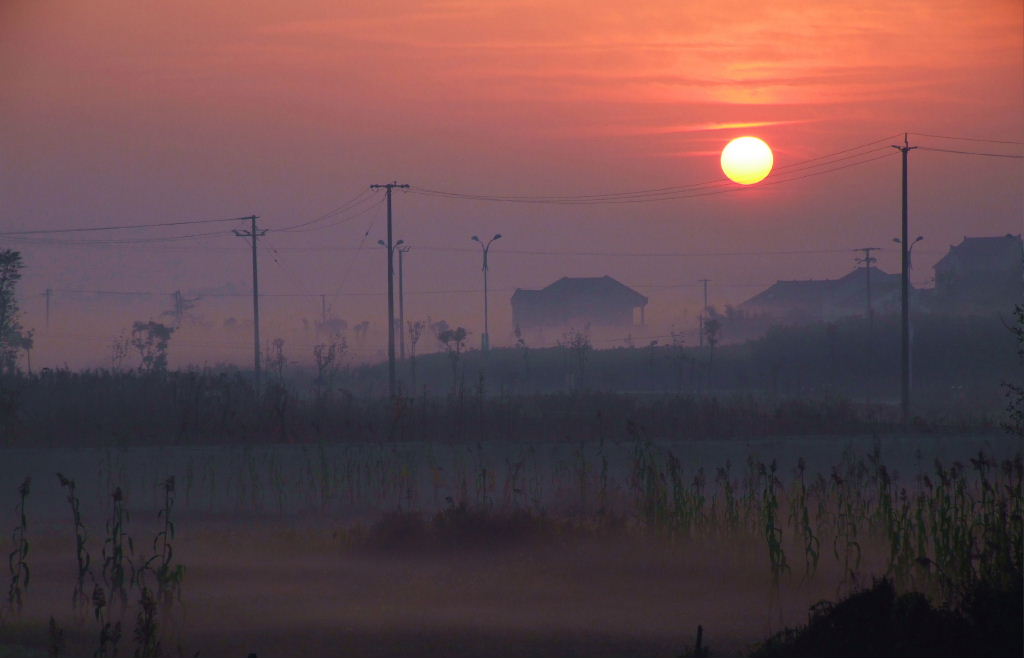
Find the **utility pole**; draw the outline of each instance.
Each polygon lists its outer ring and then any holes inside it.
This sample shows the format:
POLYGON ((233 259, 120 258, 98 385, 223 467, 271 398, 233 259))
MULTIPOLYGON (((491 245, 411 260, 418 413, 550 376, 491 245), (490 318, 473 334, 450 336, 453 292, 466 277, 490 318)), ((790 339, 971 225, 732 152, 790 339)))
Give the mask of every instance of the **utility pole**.
POLYGON ((325 293, 320 295, 321 307, 321 326, 326 329, 327 314, 326 305, 326 297, 325 293))
POLYGON ((403 256, 412 248, 406 245, 403 245, 398 247, 399 263, 399 319, 398 323, 399 331, 399 359, 404 362, 405 358, 405 344, 404 331, 405 327, 404 312, 404 277, 403 256))
MULTIPOLYGON (((869 379, 873 377, 874 356, 873 341, 873 325, 874 319, 872 302, 871 281, 871 272, 872 264, 878 260, 870 254, 872 252, 880 249, 875 247, 856 248, 855 252, 860 251, 864 251, 864 258, 855 258, 855 262, 864 264, 866 275, 866 315, 868 323, 867 342, 867 370, 869 375, 869 379)), ((868 384, 868 402, 871 402, 870 383, 868 384)))
POLYGON ((45 292, 45 325, 48 332, 50 328, 51 306, 51 302, 52 290, 48 287, 45 292))
POLYGON ((901 241, 901 268, 902 272, 901 287, 901 400, 902 420, 905 427, 909 425, 910 417, 911 374, 911 355, 909 305, 909 264, 908 197, 908 152, 918 147, 910 147, 906 132, 903 145, 891 145, 902 153, 902 204, 901 241))
POLYGON ((392 219, 392 192, 394 188, 408 188, 409 184, 400 184, 394 182, 386 184, 372 184, 369 189, 386 189, 387 221, 387 274, 388 306, 388 348, 389 370, 389 394, 393 399, 396 394, 395 349, 394 287, 394 253, 392 219))
POLYGON ((259 306, 258 271, 257 245, 258 239, 267 233, 267 229, 258 229, 256 223, 258 216, 253 215, 248 218, 251 223, 251 229, 247 231, 238 229, 233 230, 234 236, 251 238, 252 256, 253 321, 254 329, 254 367, 255 389, 258 396, 261 390, 261 360, 260 337, 259 306))
POLYGON ((481 246, 483 258, 482 266, 484 289, 484 331, 481 337, 481 346, 482 352, 486 355, 489 351, 489 321, 488 298, 488 256, 491 245, 494 241, 502 238, 501 234, 495 234, 492 238, 485 243, 478 236, 474 235, 470 238, 481 246))
POLYGON ((708 311, 708 287, 709 279, 701 279, 697 281, 703 284, 704 304, 703 309, 699 317, 699 346, 703 347, 704 329, 703 331, 704 319, 708 311))
POLYGON ((873 323, 873 313, 871 283, 871 268, 873 263, 878 259, 872 256, 870 252, 880 250, 880 248, 874 247, 867 247, 854 249, 855 252, 861 251, 864 252, 864 258, 855 258, 855 262, 864 265, 866 273, 867 318, 869 322, 869 336, 873 323))

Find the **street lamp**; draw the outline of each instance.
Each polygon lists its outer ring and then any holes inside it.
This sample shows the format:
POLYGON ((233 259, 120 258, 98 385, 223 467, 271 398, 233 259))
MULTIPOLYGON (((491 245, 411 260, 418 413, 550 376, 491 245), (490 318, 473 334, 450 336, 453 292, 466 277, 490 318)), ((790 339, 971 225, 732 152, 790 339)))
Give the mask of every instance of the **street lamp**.
POLYGON ((502 238, 501 234, 495 234, 492 238, 485 243, 477 236, 473 235, 470 239, 481 245, 483 259, 482 264, 484 287, 484 331, 481 338, 482 351, 485 353, 489 351, 489 331, 488 308, 488 254, 491 244, 496 240, 502 238))
MULTIPOLYGON (((404 310, 402 272, 402 267, 401 256, 404 250, 399 248, 404 244, 404 240, 398 240, 392 246, 389 256, 389 262, 391 262, 395 252, 399 252, 399 299, 400 317, 404 317, 404 310)), ((389 319, 392 324, 390 331, 393 336, 395 322, 392 315, 389 319)), ((387 248, 387 243, 383 240, 378 240, 378 245, 387 248)), ((404 360, 404 340, 401 346, 401 354, 400 358, 404 360)), ((402 321, 399 321, 400 341, 402 338, 402 321)), ((389 287, 393 285, 393 281, 389 281, 389 287)), ((393 271, 390 271, 388 275, 393 276, 393 271)))
MULTIPOLYGON (((923 236, 919 236, 913 240, 908 247, 907 251, 908 255, 908 269, 912 269, 912 250, 916 244, 924 239, 923 236)), ((893 243, 901 244, 902 242, 900 238, 893 238, 893 243)))

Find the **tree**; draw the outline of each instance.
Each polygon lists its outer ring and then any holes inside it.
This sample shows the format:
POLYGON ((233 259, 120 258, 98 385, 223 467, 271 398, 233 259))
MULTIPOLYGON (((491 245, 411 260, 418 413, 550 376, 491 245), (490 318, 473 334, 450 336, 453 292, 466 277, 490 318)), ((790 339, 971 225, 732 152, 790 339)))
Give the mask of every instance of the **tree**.
POLYGON ((19 351, 31 349, 33 342, 31 332, 24 331, 19 321, 19 308, 16 296, 16 287, 21 278, 23 263, 19 252, 11 250, 2 250, 0 254, 0 371, 9 372, 16 370, 19 351))
MULTIPOLYGON (((1004 384, 1008 401, 1007 411, 1009 420, 1003 425, 1006 430, 1019 438, 1024 439, 1024 384, 1018 384, 1007 382, 1004 384)), ((1020 362, 1024 367, 1024 304, 1017 304, 1014 309, 1015 325, 1010 328, 1017 341, 1017 355, 1020 362)))
POLYGON ((458 389, 458 364, 460 356, 465 347, 465 343, 469 334, 466 329, 462 327, 458 327, 454 329, 449 328, 446 322, 442 321, 434 325, 435 328, 445 327, 439 330, 436 336, 438 341, 443 344, 448 354, 451 363, 453 376, 453 392, 458 389))
POLYGON ((167 367, 167 353, 170 339, 176 329, 154 321, 143 322, 137 321, 133 323, 130 343, 140 354, 140 372, 164 372, 167 367))
POLYGON ((710 387, 712 381, 713 371, 714 354, 715 348, 720 341, 721 336, 722 324, 720 320, 716 317, 712 317, 705 321, 703 328, 705 339, 709 349, 708 372, 708 382, 710 387))

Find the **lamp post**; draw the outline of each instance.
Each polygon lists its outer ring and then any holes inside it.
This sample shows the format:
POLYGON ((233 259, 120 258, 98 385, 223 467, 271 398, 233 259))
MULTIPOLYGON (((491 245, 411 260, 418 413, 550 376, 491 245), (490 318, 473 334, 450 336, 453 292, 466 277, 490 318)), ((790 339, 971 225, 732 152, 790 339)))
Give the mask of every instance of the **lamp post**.
POLYGON ((484 244, 478 236, 474 235, 470 238, 481 246, 483 259, 482 265, 484 288, 484 331, 481 338, 481 348, 484 353, 489 352, 489 329, 488 306, 488 255, 491 244, 496 240, 502 238, 501 234, 496 234, 484 244))
MULTIPOLYGON (((908 269, 912 269, 912 253, 913 249, 916 244, 925 238, 922 236, 918 236, 911 242, 907 249, 908 257, 908 269)), ((893 242, 898 244, 902 244, 901 238, 892 238, 893 242)))
MULTIPOLYGON (((401 251, 400 247, 404 244, 404 240, 397 240, 392 246, 389 255, 389 264, 392 260, 395 252, 399 252, 399 300, 400 314, 401 316, 403 307, 402 296, 401 251)), ((389 319, 392 324, 388 332, 393 335, 395 322, 392 314, 389 319)), ((387 248, 388 244, 383 240, 378 240, 378 245, 387 248)), ((393 282, 389 281, 389 287, 393 286, 393 282)), ((389 274, 393 275, 393 269, 389 274)))

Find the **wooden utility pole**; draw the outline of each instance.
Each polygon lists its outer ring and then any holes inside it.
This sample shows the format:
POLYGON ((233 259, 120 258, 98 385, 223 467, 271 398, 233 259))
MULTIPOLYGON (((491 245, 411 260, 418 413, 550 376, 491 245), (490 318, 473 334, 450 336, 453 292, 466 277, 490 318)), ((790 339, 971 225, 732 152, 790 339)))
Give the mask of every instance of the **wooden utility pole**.
POLYGON ((387 219, 387 239, 386 243, 387 255, 388 324, 389 391, 389 395, 394 398, 396 393, 395 344, 394 283, 394 257, 392 219, 392 192, 394 188, 408 188, 409 184, 400 184, 394 182, 386 184, 374 184, 369 187, 373 189, 385 189, 386 193, 387 219))
POLYGON ((51 306, 52 289, 47 288, 45 292, 45 325, 48 332, 50 328, 51 306))
MULTIPOLYGON (((860 251, 864 251, 864 258, 855 258, 855 262, 864 264, 866 275, 866 315, 868 327, 867 334, 867 352, 866 356, 867 370, 869 376, 869 380, 873 378, 874 372, 874 346, 873 342, 874 318, 872 301, 871 278, 871 272, 872 264, 878 260, 870 254, 872 252, 880 249, 875 247, 867 247, 863 248, 854 249, 855 252, 860 251)), ((869 381, 868 388, 868 402, 872 400, 869 381)))
POLYGON ((909 269, 910 265, 909 256, 908 203, 908 152, 918 147, 910 147, 906 132, 903 145, 891 145, 902 153, 902 200, 901 243, 901 268, 902 272, 901 289, 901 408, 904 427, 909 426, 910 416, 911 374, 911 354, 909 304, 909 269))
POLYGON ((253 215, 247 218, 251 223, 251 229, 247 231, 238 229, 233 230, 234 236, 251 238, 252 258, 253 319, 254 331, 254 367, 255 389, 258 395, 261 390, 261 361, 259 305, 258 270, 258 253, 257 248, 258 238, 266 234, 267 229, 258 229, 256 223, 258 216, 253 215))
POLYGON ((864 258, 855 258, 855 262, 864 265, 866 273, 866 299, 867 303, 866 307, 867 318, 869 322, 869 335, 873 322, 872 290, 871 287, 871 272, 872 264, 876 262, 877 258, 871 256, 871 252, 879 250, 881 248, 873 247, 853 249, 856 252, 860 251, 864 252, 864 258))
POLYGON ((399 318, 398 322, 399 334, 399 359, 405 361, 405 346, 404 331, 405 327, 404 312, 404 278, 403 255, 411 249, 408 245, 403 245, 398 247, 399 263, 399 318))

